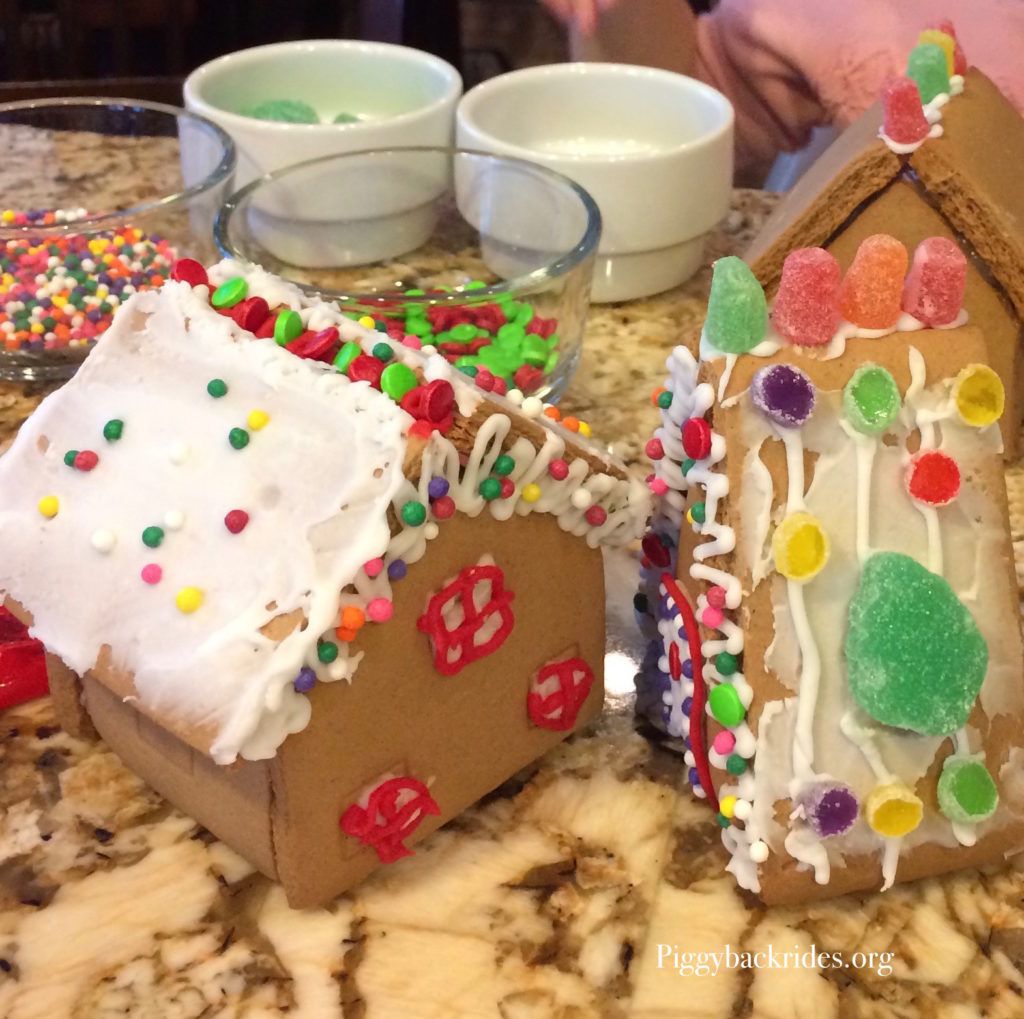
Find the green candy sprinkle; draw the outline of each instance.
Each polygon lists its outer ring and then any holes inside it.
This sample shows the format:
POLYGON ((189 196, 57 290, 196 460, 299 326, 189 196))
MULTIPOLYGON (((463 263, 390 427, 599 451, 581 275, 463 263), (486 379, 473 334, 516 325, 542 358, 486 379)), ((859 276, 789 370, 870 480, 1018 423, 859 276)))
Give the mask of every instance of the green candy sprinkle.
POLYGON ((727 828, 731 826, 731 820, 721 813, 718 813, 716 817, 716 821, 719 827, 723 828, 727 828))
POLYGON ((149 548, 156 548, 160 546, 164 540, 165 534, 164 530, 158 526, 148 526, 143 530, 141 538, 144 545, 149 548))
POLYGON ((401 507, 401 516, 403 521, 410 526, 416 527, 421 525, 425 522, 427 515, 427 509, 423 504, 417 501, 408 501, 401 507))
POLYGON ((382 391, 397 403, 408 393, 417 387, 418 381, 414 371, 402 362, 395 362, 386 366, 381 375, 380 383, 382 391))
POLYGON ((228 436, 230 445, 236 450, 240 450, 244 448, 249 444, 250 438, 249 433, 244 429, 235 427, 231 429, 228 436))
POLYGON ((844 415, 855 430, 866 435, 877 435, 885 431, 898 416, 901 406, 901 395, 895 380, 889 371, 877 364, 867 363, 856 369, 843 391, 842 403, 844 415))
POLYGON ((211 305, 218 309, 233 307, 244 299, 248 292, 248 284, 244 277, 235 277, 228 280, 215 289, 210 299, 211 305))
POLYGON ((729 728, 736 726, 745 718, 746 711, 735 687, 729 683, 722 683, 712 688, 708 695, 708 703, 713 717, 722 725, 729 728))
POLYGON ((335 661, 338 655, 338 648, 336 643, 330 642, 323 642, 318 645, 317 652, 318 660, 322 663, 329 664, 335 661))
POLYGON ((207 383, 207 391, 210 396, 216 399, 221 398, 226 395, 228 388, 226 384, 222 379, 214 378, 207 383))
POLYGON ((295 340, 303 331, 303 325, 300 314, 290 309, 284 309, 278 313, 274 325, 273 338, 277 344, 283 346, 295 340))
POLYGON ((706 516, 706 508, 704 502, 699 502, 692 505, 690 509, 690 514, 694 522, 701 524, 705 522, 706 516))
POLYGON ((500 454, 497 458, 494 464, 493 471, 500 476, 508 476, 515 469, 515 461, 509 454, 500 454))
POLYGON ((738 657, 728 652, 720 652, 715 659, 715 666, 718 672, 724 676, 729 676, 735 674, 738 668, 738 657))
POLYGON ((462 365, 457 365, 458 371, 463 374, 471 378, 475 378, 478 373, 478 367, 474 364, 464 364, 462 365))
POLYGON ((482 481, 479 486, 479 494, 487 501, 492 501, 498 498, 501 493, 501 484, 499 480, 495 478, 487 478, 482 481))
POLYGON ((767 305, 763 289, 747 264, 737 256, 727 256, 717 260, 714 265, 703 334, 712 348, 723 353, 739 354, 748 352, 764 340, 768 325, 767 305))
POLYGON ((79 450, 69 450, 64 454, 63 461, 68 467, 74 467, 74 463, 75 459, 78 454, 79 450))
POLYGON ((333 361, 333 366, 342 373, 346 372, 354 359, 362 354, 362 349, 359 343, 354 341, 348 341, 341 346, 333 361))
POLYGON ((372 355, 381 362, 388 362, 394 357, 394 352, 389 344, 382 342, 377 342, 372 348, 372 355))
POLYGON ((305 124, 316 124, 320 122, 320 118, 312 106, 303 100, 283 99, 272 99, 263 101, 250 109, 245 115, 261 120, 288 123, 305 124))
POLYGON ((937 797, 940 809, 947 818, 956 823, 976 823, 986 819, 994 813, 999 799, 995 782, 985 766, 982 758, 969 758, 950 756, 945 759, 937 787, 937 797))
POLYGON ((673 395, 670 391, 666 390, 658 394, 657 401, 658 407, 661 409, 666 409, 670 408, 673 400, 673 395))
POLYGON ((689 458, 683 460, 681 467, 681 472, 685 477, 691 468, 695 465, 696 460, 689 458))
POLYGON ((742 775, 747 769, 747 762, 743 757, 737 754, 732 754, 727 759, 726 764, 726 768, 729 773, 733 775, 742 775))

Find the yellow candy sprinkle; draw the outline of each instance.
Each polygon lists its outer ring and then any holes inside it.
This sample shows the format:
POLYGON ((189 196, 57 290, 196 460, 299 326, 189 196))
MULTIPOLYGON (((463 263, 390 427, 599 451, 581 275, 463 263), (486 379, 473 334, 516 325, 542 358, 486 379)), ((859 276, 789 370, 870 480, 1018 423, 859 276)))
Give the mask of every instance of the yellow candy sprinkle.
POLYGON ((8 209, 3 211, 0 215, 0 219, 5 223, 10 223, 14 221, 15 217, 15 213, 11 210, 8 209))
POLYGON ((45 329, 41 322, 35 322, 30 325, 29 332, 39 335, 44 333, 45 329))
POLYGON ((41 498, 37 505, 39 512, 45 517, 49 519, 53 518, 58 514, 60 505, 58 497, 54 495, 49 495, 41 498))
POLYGON ((531 483, 524 486, 521 493, 521 499, 527 503, 534 503, 538 501, 542 494, 540 486, 534 483, 531 483))
POLYGON ((876 786, 868 796, 865 802, 865 814, 870 827, 879 835, 890 838, 901 837, 913 831, 920 824, 923 814, 923 802, 906 786, 898 782, 876 786))
POLYGON ((375 329, 375 322, 373 318, 369 316, 362 316, 357 320, 358 324, 368 329, 375 329))
POLYGON ((195 587, 185 587, 178 592, 175 598, 175 602, 178 609, 185 614, 190 614, 199 609, 202 604, 204 599, 204 595, 202 591, 195 587))
POLYGON ((68 299, 66 297, 59 295, 55 295, 51 297, 52 304, 56 307, 63 308, 68 303, 68 299))
POLYGON ((927 29, 920 32, 918 39, 918 44, 930 44, 939 46, 945 54, 948 74, 952 76, 954 72, 954 59, 955 41, 950 35, 937 29, 927 29))
POLYGON ((100 239, 93 239, 88 242, 88 247, 91 254, 98 256, 102 254, 107 248, 107 241, 100 239))
POLYGON ((985 364, 970 364, 961 370, 954 383, 952 394, 959 415, 966 424, 979 428, 984 427, 998 420, 1003 414, 1005 403, 1005 392, 1002 382, 997 373, 985 364))
POLYGON ((819 521, 811 514, 806 512, 797 512, 784 519, 773 534, 772 549, 776 570, 787 579, 795 581, 806 581, 812 579, 827 563, 830 552, 829 540, 819 521))
POLYGON ((250 412, 247 418, 247 425, 253 430, 258 431, 265 427, 270 420, 270 416, 267 412, 257 409, 250 412))
POLYGON ((719 804, 720 813, 727 818, 732 818, 734 814, 736 798, 733 794, 720 799, 719 804))
POLYGON ((578 433, 586 437, 591 437, 592 433, 590 426, 584 421, 579 422, 578 433))

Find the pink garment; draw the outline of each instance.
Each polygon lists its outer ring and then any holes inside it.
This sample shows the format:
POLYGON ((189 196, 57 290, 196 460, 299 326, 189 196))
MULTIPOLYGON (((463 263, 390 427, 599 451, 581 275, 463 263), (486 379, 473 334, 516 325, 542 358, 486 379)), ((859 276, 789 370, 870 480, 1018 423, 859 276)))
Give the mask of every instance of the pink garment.
POLYGON ((1019 109, 1024 111, 1024 64, 1021 60, 1021 45, 1024 41, 1024 0, 947 0, 943 3, 932 0, 722 0, 712 12, 697 19, 697 75, 726 94, 736 107, 737 165, 742 168, 768 165, 780 151, 795 151, 806 145, 815 126, 845 127, 877 99, 887 77, 904 72, 907 56, 922 29, 946 17, 952 19, 969 64, 977 66, 993 79, 1019 109))

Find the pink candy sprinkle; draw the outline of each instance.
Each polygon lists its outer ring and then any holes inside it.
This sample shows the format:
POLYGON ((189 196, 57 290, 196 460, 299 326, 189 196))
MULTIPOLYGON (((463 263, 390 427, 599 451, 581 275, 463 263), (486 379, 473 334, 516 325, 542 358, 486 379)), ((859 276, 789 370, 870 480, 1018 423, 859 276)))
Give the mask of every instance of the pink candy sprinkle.
POLYGON ((720 755, 724 756, 730 754, 733 750, 735 746, 735 738, 732 732, 726 730, 722 730, 714 736, 713 745, 713 750, 720 755))
POLYGON ((553 459, 548 467, 548 471, 552 478, 556 480, 564 480, 568 475, 568 466, 565 460, 561 459, 553 459))
POLYGON ((423 344, 421 338, 411 334, 406 334, 401 341, 402 345, 417 350, 422 348, 423 344))
POLYGON ((662 442, 656 438, 652 438, 646 443, 645 448, 646 455, 653 461, 661 460, 664 455, 664 450, 662 442))
POLYGON ((364 565, 364 572, 371 578, 378 576, 384 568, 384 563, 382 558, 377 558, 367 561, 364 565))
POLYGON ((367 614, 370 619, 375 622, 382 623, 390 620, 393 614, 393 606, 391 600, 384 598, 374 598, 367 605, 367 614))
POLYGON ((882 93, 882 100, 884 115, 883 132, 890 140, 899 144, 915 144, 924 140, 929 134, 930 126, 924 113, 917 84, 910 77, 902 76, 891 79, 886 85, 882 93))
POLYGON ((928 326, 948 325, 954 321, 962 308, 966 283, 967 260, 956 243, 945 237, 930 237, 922 241, 915 250, 910 270, 905 281, 901 308, 928 326))
POLYGON ((710 606, 721 609, 725 607, 726 603, 726 592, 724 587, 716 585, 710 588, 707 592, 707 601, 710 606))
POLYGON ((669 490, 667 482, 661 478, 655 477, 650 480, 649 485, 650 489, 655 495, 662 496, 666 494, 669 490))
POLYGON ((803 248, 792 251, 784 260, 779 286, 771 314, 772 325, 779 334, 794 344, 802 346, 818 346, 829 342, 839 325, 838 299, 841 279, 840 266, 834 257, 822 248, 803 248))
POLYGON ((709 628, 714 629, 719 629, 724 621, 724 614, 721 609, 709 605, 703 610, 701 618, 704 625, 709 628))
POLYGON ((162 567, 155 563, 145 564, 140 573, 141 579, 146 583, 150 585, 154 585, 160 582, 162 578, 162 567))
POLYGON ((585 516, 588 523, 592 526, 600 526, 604 524, 607 518, 607 513, 605 509, 598 505, 594 505, 587 509, 585 516))

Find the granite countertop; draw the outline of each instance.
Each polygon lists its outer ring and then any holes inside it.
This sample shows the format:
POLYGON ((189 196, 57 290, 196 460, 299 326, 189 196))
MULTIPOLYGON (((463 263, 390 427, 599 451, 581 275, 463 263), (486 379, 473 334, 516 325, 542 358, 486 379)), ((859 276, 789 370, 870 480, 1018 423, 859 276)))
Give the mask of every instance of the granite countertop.
MULTIPOLYGON (((57 729, 48 700, 7 711, 0 720, 0 1014, 15 1019, 122 1016, 179 1019, 292 1016, 358 1019, 607 1019, 905 1017, 1018 1016, 1024 1014, 1024 866, 1018 863, 797 909, 766 909, 734 887, 711 812, 685 792, 681 760, 634 731, 630 694, 637 646, 629 608, 636 562, 623 552, 608 558, 609 632, 607 713, 593 730, 573 739, 420 845, 412 858, 385 869, 325 910, 290 911, 279 888, 140 783, 103 745, 79 742, 57 729), (740 953, 762 953, 743 967, 740 953)), ((687 285, 654 299, 592 309, 583 366, 564 401, 638 468, 642 443, 656 422, 648 395, 662 380, 665 357, 674 341, 701 318, 708 280, 706 269, 687 285)), ((732 214, 710 243, 709 258, 742 248, 771 205, 771 195, 737 191, 732 214)), ((0 441, 9 436, 38 400, 39 393, 0 385, 0 441)))

